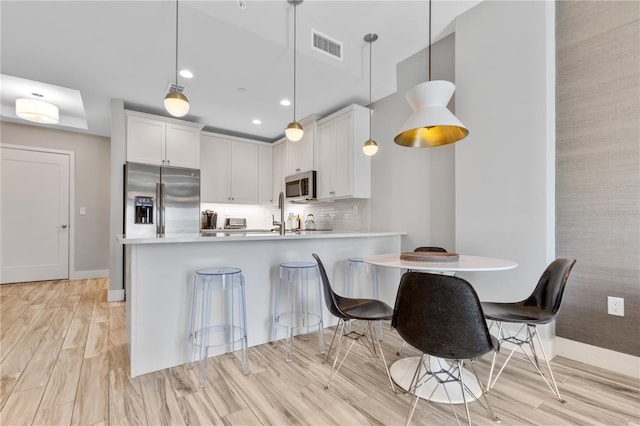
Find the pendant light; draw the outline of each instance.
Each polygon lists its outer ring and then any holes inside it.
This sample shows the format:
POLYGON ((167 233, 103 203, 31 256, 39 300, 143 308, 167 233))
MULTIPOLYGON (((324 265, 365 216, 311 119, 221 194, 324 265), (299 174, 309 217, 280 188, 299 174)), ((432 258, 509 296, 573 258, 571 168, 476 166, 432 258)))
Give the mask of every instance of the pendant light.
POLYGON ((378 151, 378 145, 376 141, 371 138, 371 116, 373 112, 371 108, 372 100, 372 44, 378 39, 378 35, 374 33, 371 33, 364 36, 364 41, 368 43, 370 52, 369 59, 370 64, 369 69, 369 109, 370 107, 369 116, 369 138, 364 144, 362 148, 365 155, 370 156, 375 155, 378 151))
POLYGON ((168 94, 164 97, 164 104, 165 108, 172 116, 181 117, 187 114, 190 108, 189 102, 186 96, 182 92, 184 88, 178 85, 178 17, 179 19, 178 10, 178 0, 176 0, 176 21, 175 56, 175 84, 172 84, 168 94))
POLYGON ((400 132, 394 137, 394 142, 399 145, 409 147, 431 147, 449 144, 465 138, 470 131, 451 113, 447 106, 455 90, 455 85, 447 80, 431 81, 431 0, 429 0, 429 26, 428 65, 429 81, 416 85, 406 95, 406 99, 414 111, 401 128, 400 132))
POLYGON ((304 130, 301 124, 296 121, 296 55, 297 15, 296 11, 297 5, 302 3, 303 0, 287 0, 294 8, 294 24, 293 39, 294 43, 293 48, 294 48, 293 83, 293 121, 289 124, 285 130, 285 134, 288 139, 293 142, 299 141, 304 136, 304 130))

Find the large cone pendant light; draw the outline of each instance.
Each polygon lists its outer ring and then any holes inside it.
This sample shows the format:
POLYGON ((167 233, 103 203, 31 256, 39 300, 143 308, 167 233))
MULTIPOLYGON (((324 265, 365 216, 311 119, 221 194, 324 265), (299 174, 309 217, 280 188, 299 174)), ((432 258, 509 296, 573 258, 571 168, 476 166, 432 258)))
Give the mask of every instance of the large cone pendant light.
POLYGON ((364 41, 368 43, 370 52, 369 59, 369 106, 370 110, 369 115, 369 136, 368 140, 364 143, 362 148, 365 155, 370 156, 375 155, 378 151, 378 145, 376 141, 371 138, 371 119, 372 111, 371 107, 372 99, 372 45, 378 38, 378 34, 371 33, 364 36, 364 41))
POLYGON ((293 42, 294 40, 293 49, 294 58, 293 69, 293 121, 289 124, 285 130, 285 134, 288 139, 293 142, 301 140, 304 134, 304 130, 301 124, 296 121, 296 50, 297 28, 297 5, 301 4, 303 0, 287 0, 294 8, 294 21, 293 42))
POLYGON ((428 53, 429 81, 417 85, 406 94, 407 100, 414 111, 395 137, 394 142, 399 145, 409 147, 431 147, 449 144, 465 138, 470 131, 451 113, 447 106, 455 90, 455 85, 448 81, 431 81, 431 0, 429 0, 429 38, 428 53))
POLYGON ((173 116, 177 117, 181 117, 187 114, 190 108, 190 104, 186 96, 182 92, 183 88, 178 85, 178 10, 178 0, 176 0, 176 31, 175 54, 175 85, 172 85, 169 92, 165 97, 164 102, 165 109, 173 116))

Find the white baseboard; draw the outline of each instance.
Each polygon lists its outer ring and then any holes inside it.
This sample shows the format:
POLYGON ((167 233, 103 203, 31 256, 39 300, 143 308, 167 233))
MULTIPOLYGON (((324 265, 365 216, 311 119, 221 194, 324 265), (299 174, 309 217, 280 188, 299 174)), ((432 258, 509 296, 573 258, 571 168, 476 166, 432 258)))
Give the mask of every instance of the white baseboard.
POLYGON ((102 278, 109 278, 109 269, 104 269, 102 270, 95 270, 75 271, 71 272, 69 278, 71 280, 87 279, 102 278))
POLYGON ((108 293, 107 297, 107 301, 110 302, 124 301, 124 295, 125 297, 124 289, 121 289, 117 290, 109 290, 108 293))
POLYGON ((587 344, 566 339, 560 337, 556 337, 555 342, 555 354, 561 356, 590 365, 602 368, 633 377, 640 377, 640 357, 634 356, 587 344))

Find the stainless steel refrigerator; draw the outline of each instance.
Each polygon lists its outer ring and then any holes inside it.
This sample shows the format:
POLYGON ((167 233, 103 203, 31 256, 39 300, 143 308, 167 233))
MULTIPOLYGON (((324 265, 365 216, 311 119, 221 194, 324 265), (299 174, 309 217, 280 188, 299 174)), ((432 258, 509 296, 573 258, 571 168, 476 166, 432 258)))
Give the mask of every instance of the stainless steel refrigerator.
POLYGON ((188 234, 198 234, 200 226, 200 170, 174 167, 164 167, 128 162, 125 166, 125 220, 124 231, 126 238, 149 238, 181 235, 188 234))

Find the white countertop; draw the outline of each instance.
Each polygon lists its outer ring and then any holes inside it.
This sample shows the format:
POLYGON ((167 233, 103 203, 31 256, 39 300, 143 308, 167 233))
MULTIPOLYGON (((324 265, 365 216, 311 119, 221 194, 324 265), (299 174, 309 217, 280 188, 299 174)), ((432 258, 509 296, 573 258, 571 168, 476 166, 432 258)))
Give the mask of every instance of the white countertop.
POLYGON ((284 235, 280 235, 276 232, 270 233, 237 233, 239 232, 227 233, 221 231, 214 236, 211 234, 204 236, 199 233, 181 235, 179 236, 155 238, 126 238, 121 234, 116 236, 117 240, 123 244, 157 244, 180 243, 204 243, 238 241, 293 240, 310 239, 355 238, 378 237, 405 235, 407 234, 403 232, 365 232, 343 231, 302 231, 299 233, 288 233, 284 235))

